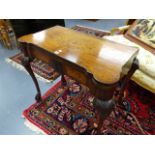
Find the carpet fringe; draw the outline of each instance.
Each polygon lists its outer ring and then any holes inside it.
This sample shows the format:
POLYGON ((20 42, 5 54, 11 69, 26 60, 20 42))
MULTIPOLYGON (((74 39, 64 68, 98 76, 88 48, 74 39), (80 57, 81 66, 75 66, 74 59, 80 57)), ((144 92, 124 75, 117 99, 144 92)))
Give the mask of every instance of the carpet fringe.
MULTIPOLYGON (((47 134, 35 125, 31 123, 31 122, 26 119, 25 120, 24 124, 31 130, 37 133, 38 134, 40 134, 47 135, 47 134)), ((135 115, 129 112, 127 113, 130 114, 134 119, 139 129, 142 133, 143 135, 147 135, 145 134, 150 135, 148 132, 144 131, 139 122, 135 115)))
POLYGON ((26 119, 25 118, 25 123, 24 121, 25 126, 26 126, 31 130, 37 133, 37 134, 48 135, 46 133, 35 125, 31 123, 31 122, 26 119))
MULTIPOLYGON (((17 69, 25 72, 28 74, 29 74, 22 65, 21 65, 14 61, 9 58, 6 58, 5 61, 9 64, 10 64, 17 69)), ((50 83, 54 81, 52 80, 48 80, 42 77, 36 73, 34 73, 36 77, 37 78, 41 81, 43 82, 50 83)))

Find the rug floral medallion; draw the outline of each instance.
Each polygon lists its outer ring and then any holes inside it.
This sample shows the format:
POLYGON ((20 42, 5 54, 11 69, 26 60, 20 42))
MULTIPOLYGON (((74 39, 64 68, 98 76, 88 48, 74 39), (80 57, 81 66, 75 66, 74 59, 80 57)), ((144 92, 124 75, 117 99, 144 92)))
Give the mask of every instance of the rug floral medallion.
MULTIPOLYGON (((94 96, 91 95, 87 87, 70 78, 67 78, 67 86, 62 85, 60 81, 46 93, 43 97, 43 103, 39 104, 37 102, 24 111, 24 116, 27 120, 40 129, 45 133, 54 135, 58 134, 62 135, 75 134, 80 134, 85 135, 92 134, 90 135, 96 134, 96 130, 98 121, 98 113, 95 109, 93 105, 94 96)), ((122 105, 116 105, 114 109, 111 113, 109 117, 104 120, 102 129, 101 134, 106 135, 113 134, 111 135, 122 134, 155 134, 155 121, 154 112, 155 108, 154 103, 146 104, 142 104, 137 97, 138 93, 137 95, 133 90, 135 89, 131 88, 127 93, 127 97, 123 101, 122 105)))

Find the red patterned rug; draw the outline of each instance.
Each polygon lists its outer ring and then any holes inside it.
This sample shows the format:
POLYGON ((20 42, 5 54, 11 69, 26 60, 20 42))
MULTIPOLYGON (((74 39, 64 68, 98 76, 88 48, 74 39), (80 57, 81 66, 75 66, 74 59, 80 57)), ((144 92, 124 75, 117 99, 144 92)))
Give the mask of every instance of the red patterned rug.
POLYGON ((104 31, 99 29, 96 29, 91 27, 87 27, 79 25, 77 25, 72 28, 72 29, 86 34, 100 38, 101 38, 106 35, 110 35, 110 32, 109 31, 105 31, 104 29, 104 31))
MULTIPOLYGON (((47 134, 92 134, 96 134, 96 130, 98 119, 98 114, 93 105, 93 101, 94 97, 90 94, 89 89, 85 86, 69 78, 67 80, 67 86, 62 86, 60 81, 53 87, 43 96, 45 102, 42 104, 35 103, 23 112, 23 114, 30 126, 30 124, 47 134)), ((133 135, 142 134, 155 134, 155 96, 137 85, 131 82, 125 97, 121 106, 117 105, 108 118, 103 122, 102 133, 104 135, 110 134, 114 135, 123 134, 135 134, 133 135)))
MULTIPOLYGON (((32 69, 34 72, 36 76, 37 77, 41 80, 46 82, 50 82, 54 80, 59 76, 61 75, 51 66, 45 63, 40 60, 36 59, 34 59, 31 64, 32 69)), ((6 59, 7 62, 12 64, 12 65, 21 70, 22 70, 26 71, 22 65, 21 59, 22 60, 24 55, 22 54, 24 53, 19 53, 14 56, 6 59)))

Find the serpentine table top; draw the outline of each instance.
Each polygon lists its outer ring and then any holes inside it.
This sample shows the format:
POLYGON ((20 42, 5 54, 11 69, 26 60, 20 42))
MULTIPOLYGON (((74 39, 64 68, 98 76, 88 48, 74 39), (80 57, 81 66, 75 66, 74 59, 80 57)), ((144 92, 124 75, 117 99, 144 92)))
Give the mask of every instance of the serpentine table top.
MULTIPOLYGON (((81 68, 86 72, 92 75, 94 79, 98 82, 105 84, 113 84, 119 81, 121 77, 123 71, 123 67, 130 66, 137 53, 137 48, 123 45, 104 39, 100 39, 95 37, 78 32, 70 29, 59 26, 57 26, 32 34, 26 35, 20 38, 19 39, 20 44, 27 44, 38 47, 46 51, 49 56, 53 56, 57 59, 60 58, 64 62, 68 62, 81 68)), ((41 55, 40 58, 45 59, 41 55)))

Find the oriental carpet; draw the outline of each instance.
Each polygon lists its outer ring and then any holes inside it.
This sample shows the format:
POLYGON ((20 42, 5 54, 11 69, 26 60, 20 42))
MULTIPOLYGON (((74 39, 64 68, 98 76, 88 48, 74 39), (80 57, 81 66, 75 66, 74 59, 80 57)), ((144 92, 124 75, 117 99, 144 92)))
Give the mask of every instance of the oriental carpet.
MULTIPOLYGON (((94 109, 93 103, 94 97, 90 94, 89 89, 85 86, 72 79, 67 77, 67 86, 63 86, 60 81, 47 92, 43 97, 43 104, 35 103, 23 112, 25 119, 32 125, 36 127, 42 131, 46 134, 53 134, 51 135, 60 134, 64 135, 67 134, 80 134, 84 135, 91 134, 91 135, 96 134, 96 130, 98 121, 98 112, 94 109)), ((128 134, 126 135, 134 134, 132 135, 149 134, 155 134, 155 96, 146 91, 134 83, 132 81, 126 91, 126 96, 123 100, 122 105, 116 105, 114 109, 108 117, 103 121, 103 125, 101 133, 104 135, 120 135, 128 134)))

